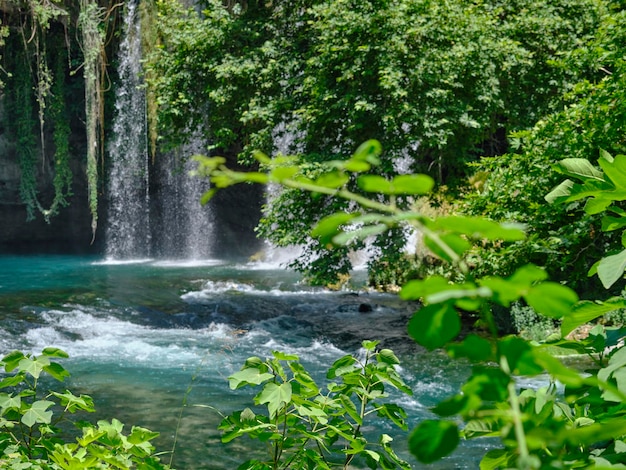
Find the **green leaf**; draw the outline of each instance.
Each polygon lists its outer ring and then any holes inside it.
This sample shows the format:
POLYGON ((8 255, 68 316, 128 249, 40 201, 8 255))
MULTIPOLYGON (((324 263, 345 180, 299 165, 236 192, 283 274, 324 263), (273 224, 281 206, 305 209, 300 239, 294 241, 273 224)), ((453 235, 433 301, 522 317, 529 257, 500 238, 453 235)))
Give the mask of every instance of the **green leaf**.
POLYGON ((392 365, 396 365, 401 364, 399 360, 392 350, 388 349, 381 349, 378 354, 377 358, 379 362, 382 362, 386 364, 392 365))
POLYGON ((332 379, 346 374, 352 372, 357 369, 356 363, 356 359, 352 355, 347 355, 335 361, 329 369, 327 373, 327 378, 332 379))
POLYGON ((366 161, 373 165, 377 165, 379 161, 378 157, 382 154, 382 146, 379 141, 372 139, 361 144, 357 149, 353 155, 351 159, 366 161))
POLYGON ((422 174, 413 174, 411 175, 400 175, 395 177, 391 182, 392 192, 397 195, 404 194, 419 195, 428 194, 434 186, 434 181, 430 176, 422 174))
POLYGON ((607 289, 611 287, 616 282, 623 277, 626 266, 626 250, 619 252, 619 253, 602 258, 597 266, 597 274, 603 285, 607 289))
POLYGON ((53 412, 47 410, 50 406, 54 405, 54 402, 45 400, 42 400, 33 402, 30 408, 26 410, 22 416, 21 421, 24 424, 29 427, 33 427, 36 423, 45 424, 50 424, 52 418, 53 412))
POLYGON ((64 351, 58 348, 51 347, 47 347, 42 351, 42 355, 48 356, 48 357, 69 358, 69 355, 64 351))
POLYGON ((69 372, 59 364, 54 362, 48 366, 44 367, 43 370, 57 380, 62 382, 70 376, 69 372))
POLYGON ((336 171, 335 172, 325 173, 315 180, 315 184, 323 187, 332 188, 338 188, 342 187, 349 181, 350 177, 346 174, 342 172, 336 171))
POLYGON ((567 178, 549 192, 544 198, 548 203, 558 203, 568 198, 572 193, 575 183, 567 178))
POLYGON ((298 361, 300 357, 294 354, 289 354, 279 351, 273 351, 272 354, 273 355, 275 359, 283 361, 298 361))
POLYGON ((626 227, 626 217, 620 216, 622 217, 604 216, 602 219, 602 231, 607 232, 617 230, 626 227))
POLYGON ((0 396, 0 410, 2 410, 0 416, 4 414, 4 410, 13 409, 19 410, 21 406, 21 398, 19 395, 15 396, 8 394, 2 393, 0 396))
POLYGON ((432 463, 451 453, 457 446, 459 442, 459 433, 456 424, 446 421, 425 420, 412 432, 409 438, 409 448, 411 452, 420 462, 427 463, 432 463))
POLYGON ((458 314, 451 303, 437 304, 424 306, 413 315, 409 322, 408 329, 409 335, 420 345, 430 350, 434 350, 443 346, 458 335, 461 329, 461 323, 458 314))
POLYGON ((440 217, 430 224, 434 229, 449 231, 455 233, 460 233, 476 239, 484 239, 498 241, 517 241, 525 239, 525 234, 522 228, 519 224, 503 224, 495 222, 479 217, 449 216, 445 217, 440 217))
POLYGON ((603 173, 593 166, 587 159, 581 158, 567 158, 562 160, 555 165, 556 170, 568 176, 575 177, 582 180, 593 179, 604 181, 604 177, 603 173))
POLYGON ((299 172, 299 168, 295 166, 279 166, 271 169, 270 175, 273 181, 280 182, 291 178, 299 172))
POLYGON ((351 213, 351 214, 339 212, 323 218, 316 225, 311 232, 311 236, 318 239, 323 246, 331 245, 332 240, 336 235, 340 226, 345 225, 359 215, 355 213, 351 213))
POLYGON ((493 354, 493 350, 491 342, 484 338, 478 336, 474 334, 470 334, 459 343, 454 343, 447 346, 446 349, 449 355, 453 358, 467 358, 471 361, 479 362, 491 360, 493 354))
POLYGON ((605 174, 611 181, 617 189, 626 189, 626 155, 617 155, 612 162, 602 158, 598 161, 605 174))
POLYGON ((39 378, 40 375, 44 368, 50 365, 49 359, 45 356, 41 356, 33 359, 26 357, 19 361, 19 367, 20 370, 29 374, 35 378, 39 378))
POLYGON ((261 393, 254 399, 257 404, 267 404, 270 417, 270 419, 274 419, 281 408, 285 405, 291 402, 292 394, 292 388, 290 383, 286 382, 279 385, 275 383, 271 382, 265 385, 261 393))
POLYGON ((229 376, 229 385, 232 390, 239 388, 246 385, 259 385, 265 381, 273 379, 274 376, 270 373, 264 372, 257 368, 246 368, 229 376))
POLYGON ((561 332, 562 336, 566 336, 575 329, 580 326, 595 319, 600 316, 611 311, 622 308, 626 308, 626 299, 615 297, 603 302, 581 301, 574 305, 569 313, 564 316, 561 326, 561 332))
POLYGON ((543 282, 543 283, 533 286, 524 294, 524 299, 536 312, 549 317, 556 318, 560 318, 568 314, 572 308, 578 301, 578 295, 570 288, 554 282, 543 282))
POLYGON ((517 454, 503 449, 492 449, 486 453, 481 461, 479 466, 480 470, 497 470, 505 468, 512 468, 511 461, 517 458, 517 454))
POLYGON ((22 359, 26 357, 21 351, 12 351, 12 352, 3 357, 2 361, 4 365, 6 372, 10 372, 14 370, 19 364, 22 359))
MULTIPOLYGON (((457 255, 461 258, 473 245, 466 239, 454 233, 446 233, 439 236, 439 239, 443 242, 457 255)), ((427 248, 436 256, 448 262, 452 262, 454 261, 450 255, 433 239, 429 236, 424 236, 423 241, 427 248)))
POLYGON ((364 191, 374 193, 389 194, 393 193, 391 184, 388 180, 381 176, 377 175, 371 175, 362 175, 358 177, 357 182, 360 188, 364 191))

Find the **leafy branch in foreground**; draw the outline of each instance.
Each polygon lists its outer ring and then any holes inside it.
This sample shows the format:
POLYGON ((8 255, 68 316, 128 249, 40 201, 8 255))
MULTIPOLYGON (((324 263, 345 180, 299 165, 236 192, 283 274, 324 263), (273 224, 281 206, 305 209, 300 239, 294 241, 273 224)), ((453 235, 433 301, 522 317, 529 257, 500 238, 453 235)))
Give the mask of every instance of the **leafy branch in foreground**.
POLYGON ((81 428, 81 434, 72 442, 65 441, 67 430, 63 425, 71 421, 68 416, 80 412, 95 412, 93 401, 88 395, 76 396, 68 390, 61 392, 50 390, 41 391, 41 378, 47 376, 62 383, 69 376, 69 372, 53 359, 69 357, 64 351, 56 348, 46 348, 37 356, 16 351, 7 354, 0 362, 6 374, 0 381, 0 419, 0 468, 60 470, 115 469, 122 470, 138 468, 146 470, 158 470, 170 468, 159 462, 151 442, 159 434, 134 425, 129 434, 124 434, 122 423, 114 418, 111 422, 101 420, 95 425, 85 422, 75 423, 81 428))
MULTIPOLYGON (((491 276, 475 277, 467 260, 476 244, 491 241, 502 243, 523 239, 522 227, 496 223, 481 217, 444 216, 433 219, 414 211, 401 209, 394 203, 397 197, 412 197, 426 194, 432 189, 433 181, 426 175, 403 175, 390 179, 366 173, 379 161, 381 148, 377 141, 367 141, 348 160, 329 162, 326 171, 315 179, 306 178, 293 160, 256 155, 268 172, 243 173, 228 169, 221 158, 198 157, 200 174, 210 177, 214 188, 205 196, 205 202, 220 188, 244 182, 272 183, 313 193, 329 195, 351 201, 354 211, 338 212, 320 220, 310 233, 325 245, 332 247, 408 225, 422 234, 426 247, 456 270, 454 281, 438 276, 412 280, 403 285, 400 295, 405 300, 421 300, 422 306, 409 321, 408 332, 417 342, 428 349, 444 348, 450 357, 472 361, 472 373, 457 395, 448 398, 432 409, 439 419, 425 420, 410 434, 409 445, 411 451, 421 462, 433 462, 452 452, 461 438, 500 437, 501 446, 486 453, 479 467, 484 470, 502 468, 537 469, 544 468, 622 468, 626 460, 626 356, 623 341, 626 329, 597 327, 584 341, 565 339, 568 333, 610 310, 626 307, 626 299, 614 298, 604 302, 579 301, 578 295, 568 287, 548 280, 546 272, 540 267, 529 264, 520 267, 507 277, 491 276), (508 308, 515 302, 524 302, 540 314, 561 322, 561 335, 541 343, 533 343, 517 337, 498 337, 492 306, 508 308), (596 367, 584 372, 567 366, 548 351, 555 346, 590 355, 596 362, 596 367), (485 334, 470 334, 460 340, 461 315, 472 318, 485 327, 485 334), (529 388, 519 386, 521 377, 539 377, 545 386, 529 388), (348 182, 355 180, 362 194, 347 190, 348 182), (455 416, 465 423, 460 429, 455 416), (559 384, 565 387, 561 394, 559 384)), ((593 187, 584 196, 595 195, 604 188, 593 187)), ((621 221, 626 214, 615 212, 621 221)))
POLYGON ((330 381, 325 388, 320 388, 299 361, 299 356, 277 352, 264 361, 257 357, 248 358, 240 371, 229 377, 231 390, 249 386, 263 388, 254 398, 255 405, 264 407, 267 412, 255 413, 249 408, 234 413, 223 420, 219 428, 223 431, 222 441, 227 442, 244 435, 268 443, 269 457, 267 461, 247 460, 238 469, 272 470, 283 469, 348 469, 355 460, 364 460, 371 469, 411 469, 409 465, 397 456, 391 446, 392 438, 386 434, 381 434, 377 443, 370 442, 363 431, 372 415, 391 422, 403 430, 407 431, 406 412, 399 406, 385 401, 390 396, 384 387, 389 386, 407 394, 412 394, 395 369, 400 361, 390 349, 376 350, 376 341, 364 341, 363 346, 365 353, 363 360, 349 354, 337 360, 328 370, 327 377, 330 381))

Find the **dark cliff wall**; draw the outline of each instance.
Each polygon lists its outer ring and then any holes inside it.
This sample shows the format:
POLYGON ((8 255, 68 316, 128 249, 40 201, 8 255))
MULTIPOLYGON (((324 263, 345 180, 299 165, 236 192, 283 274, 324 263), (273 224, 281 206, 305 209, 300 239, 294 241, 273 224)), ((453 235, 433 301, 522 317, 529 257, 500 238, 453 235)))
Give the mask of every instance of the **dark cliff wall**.
MULTIPOLYGON (((59 213, 47 222, 42 214, 36 210, 34 220, 28 220, 26 206, 20 198, 21 169, 16 152, 16 139, 8 130, 6 123, 15 118, 11 113, 7 113, 4 107, 0 107, 0 184, 0 253, 86 253, 98 251, 100 246, 99 240, 92 244, 91 221, 88 204, 84 158, 85 152, 84 129, 77 129, 73 132, 70 145, 71 158, 70 165, 73 175, 72 196, 68 198, 69 206, 60 208, 59 213)), ((52 145, 44 158, 35 166, 39 201, 43 207, 49 207, 53 198, 53 190, 54 168, 52 163, 53 151, 52 145)))

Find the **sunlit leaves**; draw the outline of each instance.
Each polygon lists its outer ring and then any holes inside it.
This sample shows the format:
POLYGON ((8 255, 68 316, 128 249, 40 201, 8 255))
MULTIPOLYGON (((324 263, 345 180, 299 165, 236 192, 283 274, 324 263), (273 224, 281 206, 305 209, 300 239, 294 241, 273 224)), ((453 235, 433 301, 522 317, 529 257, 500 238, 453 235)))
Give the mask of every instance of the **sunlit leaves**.
POLYGON ((389 195, 421 195, 428 194, 432 189, 434 185, 434 181, 429 175, 403 175, 397 176, 390 180, 378 175, 362 175, 358 177, 357 181, 360 188, 367 192, 384 194, 389 195))
MULTIPOLYGON (((372 451, 373 445, 360 432, 361 426, 366 425, 369 416, 374 416, 407 430, 406 413, 399 405, 384 402, 388 395, 385 390, 388 385, 410 395, 411 390, 405 385, 396 370, 399 360, 390 349, 377 350, 378 341, 362 341, 365 358, 360 359, 352 355, 346 355, 336 360, 327 372, 327 378, 331 381, 324 390, 317 387, 310 374, 299 361, 298 356, 277 351, 273 352, 273 357, 265 360, 255 357, 247 359, 241 372, 252 369, 258 372, 252 381, 241 382, 241 386, 262 387, 254 398, 255 405, 264 405, 267 411, 254 413, 248 408, 233 413, 223 419, 219 427, 222 432, 222 442, 228 442, 245 435, 269 444, 269 458, 266 463, 256 462, 264 468, 271 463, 278 468, 280 462, 287 462, 289 467, 307 468, 313 462, 320 463, 314 468, 331 468, 327 464, 333 454, 346 455, 360 455, 371 461, 385 463, 381 468, 400 468, 408 470, 410 466, 400 459, 389 445, 392 438, 381 437, 381 448, 372 451), (260 380, 259 375, 272 370, 272 379, 260 380), (341 451, 334 445, 338 438, 344 441, 341 451)), ((246 376, 239 374, 239 379, 247 380, 246 376)))

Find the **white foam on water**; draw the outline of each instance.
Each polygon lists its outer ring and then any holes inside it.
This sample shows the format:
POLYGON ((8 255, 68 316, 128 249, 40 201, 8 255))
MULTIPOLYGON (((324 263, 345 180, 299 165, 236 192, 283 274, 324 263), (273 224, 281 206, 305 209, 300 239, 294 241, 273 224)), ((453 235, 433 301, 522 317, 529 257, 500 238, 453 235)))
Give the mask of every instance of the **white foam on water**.
POLYGON ((273 288, 268 290, 260 289, 251 284, 243 283, 230 280, 225 281, 206 281, 202 290, 196 291, 190 291, 181 295, 182 299, 190 303, 198 303, 203 301, 212 299, 226 293, 237 295, 238 294, 260 295, 271 296, 306 296, 329 295, 336 295, 341 294, 336 291, 325 289, 321 289, 299 290, 295 291, 291 290, 283 290, 279 288, 273 288))
POLYGON ((194 267, 217 266, 226 264, 226 261, 217 259, 183 259, 181 260, 162 260, 153 262, 151 265, 155 267, 167 267, 165 268, 174 267, 188 267, 192 268, 194 267))
POLYGON ((154 260, 151 258, 124 259, 107 258, 100 261, 96 261, 91 263, 92 265, 113 266, 121 265, 144 264, 148 264, 154 260))
POLYGON ((222 324, 213 324, 205 328, 195 330, 176 328, 157 329, 116 318, 78 309, 68 311, 54 310, 45 311, 40 315, 47 325, 28 330, 25 334, 23 340, 35 354, 46 347, 53 346, 64 350, 73 358, 83 359, 87 358, 99 362, 110 362, 132 364, 140 364, 145 367, 167 368, 174 367, 182 367, 191 363, 196 363, 206 355, 223 349, 236 340, 231 328, 222 324))

